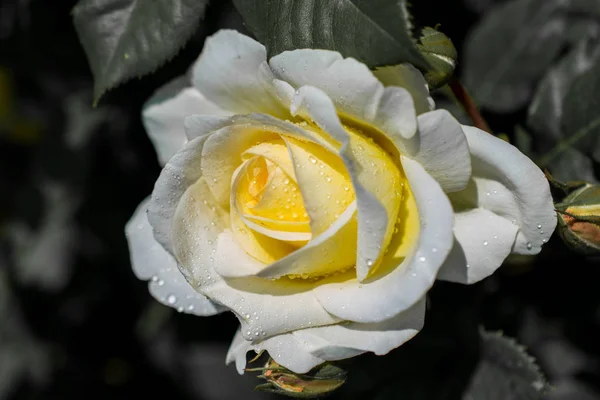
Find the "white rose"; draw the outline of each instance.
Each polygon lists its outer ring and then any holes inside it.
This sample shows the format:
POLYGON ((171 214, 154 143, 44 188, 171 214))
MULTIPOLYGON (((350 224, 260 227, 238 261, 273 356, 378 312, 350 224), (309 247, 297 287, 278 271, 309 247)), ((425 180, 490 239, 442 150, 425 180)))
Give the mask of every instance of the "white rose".
POLYGON ((157 299, 184 312, 207 316, 226 310, 234 311, 241 324, 226 359, 243 372, 248 350, 266 350, 280 364, 300 374, 325 361, 343 359, 367 352, 385 354, 413 337, 423 327, 426 293, 436 278, 471 284, 492 274, 510 253, 537 254, 555 229, 556 219, 547 181, 535 164, 511 145, 471 126, 462 126, 445 110, 434 111, 422 75, 410 66, 381 69, 374 74, 365 65, 332 51, 300 50, 282 53, 267 61, 263 45, 234 31, 221 31, 207 40, 202 54, 191 69, 191 80, 185 77, 159 91, 144 108, 143 121, 164 167, 151 196, 140 205, 126 228, 134 271, 140 279, 150 279, 150 291, 157 299))

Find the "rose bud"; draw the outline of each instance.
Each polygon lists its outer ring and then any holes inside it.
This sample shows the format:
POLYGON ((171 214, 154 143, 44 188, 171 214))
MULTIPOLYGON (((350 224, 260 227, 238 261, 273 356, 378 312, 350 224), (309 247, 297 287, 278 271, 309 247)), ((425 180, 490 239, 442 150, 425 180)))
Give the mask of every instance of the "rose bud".
POLYGON ((315 368, 307 374, 297 374, 281 366, 271 359, 269 359, 264 368, 252 369, 247 369, 247 371, 263 371, 263 374, 257 377, 267 380, 267 383, 259 385, 254 389, 276 393, 298 398, 312 398, 321 396, 329 393, 340 387, 346 380, 346 372, 340 368, 330 363, 323 364, 315 368))
POLYGON ((591 255, 596 255, 600 254, 600 186, 596 185, 586 184, 568 195, 561 203, 556 204, 556 209, 558 213, 559 233, 567 245, 574 250, 581 253, 591 255))

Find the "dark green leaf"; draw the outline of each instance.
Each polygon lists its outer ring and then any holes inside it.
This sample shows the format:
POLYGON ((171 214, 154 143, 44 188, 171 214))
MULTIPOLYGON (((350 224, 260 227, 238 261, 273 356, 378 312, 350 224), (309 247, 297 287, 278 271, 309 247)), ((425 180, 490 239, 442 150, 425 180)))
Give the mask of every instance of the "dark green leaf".
POLYGON ((94 77, 94 97, 96 102, 104 92, 134 77, 138 77, 152 72, 176 54, 196 30, 205 10, 208 0, 181 0, 159 1, 137 0, 81 0, 73 10, 74 23, 81 42, 87 55, 94 77))
POLYGON ((597 161, 600 161, 600 62, 597 61, 593 67, 575 79, 567 92, 565 99, 561 122, 562 130, 566 139, 561 142, 561 145, 577 145, 578 148, 582 148, 597 161))
POLYGON ((409 62, 420 68, 427 68, 427 63, 418 50, 411 36, 411 26, 405 0, 234 0, 234 4, 242 15, 247 26, 268 49, 269 57, 287 50, 306 48, 326 49, 337 51, 347 57, 353 57, 371 67, 409 62))
POLYGON ((583 41, 560 61, 543 79, 537 89, 533 100, 528 111, 528 124, 540 138, 545 139, 549 137, 555 140, 559 140, 564 136, 561 131, 560 123, 563 113, 564 99, 574 79, 590 69, 600 57, 600 46, 597 38, 590 38, 583 41))
POLYGON ((571 147, 567 149, 561 154, 555 158, 551 164, 547 166, 547 167, 557 179, 564 181, 571 181, 582 180, 590 182, 597 182, 594 173, 594 166, 591 158, 576 149, 571 147))
POLYGON ((547 387, 546 381, 532 357, 526 353, 524 348, 516 343, 513 339, 505 337, 498 333, 481 331, 481 358, 468 387, 463 396, 463 400, 533 400, 541 398, 547 387))
MULTIPOLYGON (((497 112, 511 112, 525 105, 529 98, 536 82, 553 62, 565 45, 575 39, 564 34, 574 26, 597 26, 589 24, 591 18, 590 14, 597 12, 598 4, 597 0, 573 0, 569 1, 553 0, 514 0, 494 8, 471 33, 466 43, 464 66, 464 75, 466 83, 482 106, 497 112), (587 25, 580 25, 581 21, 586 21, 587 25)), ((586 29, 576 30, 583 33, 586 29)))

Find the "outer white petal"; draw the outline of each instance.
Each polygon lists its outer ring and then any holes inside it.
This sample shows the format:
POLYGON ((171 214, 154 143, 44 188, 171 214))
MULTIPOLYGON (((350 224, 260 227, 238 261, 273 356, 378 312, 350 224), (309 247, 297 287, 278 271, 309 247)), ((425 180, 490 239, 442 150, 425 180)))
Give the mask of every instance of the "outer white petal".
POLYGON ((231 364, 229 363, 235 362, 236 368, 239 374, 243 374, 246 366, 246 356, 247 352, 253 350, 251 341, 245 339, 241 333, 242 332, 238 329, 235 334, 226 356, 226 364, 231 364))
POLYGON ((372 72, 386 86, 396 86, 404 88, 409 91, 413 98, 417 115, 419 115, 434 109, 433 99, 431 99, 426 81, 420 71, 410 64, 406 63, 400 65, 381 67, 372 72))
POLYGON ((241 323, 243 336, 249 340, 268 337, 309 326, 329 325, 341 321, 325 311, 312 291, 313 283, 288 280, 273 281, 254 277, 235 279, 225 279, 217 273, 218 263, 229 263, 240 265, 254 261, 243 250, 234 248, 236 244, 231 238, 231 232, 220 216, 219 208, 204 179, 202 177, 184 193, 176 210, 172 225, 174 252, 192 286, 212 300, 225 306, 234 311, 241 323), (222 240, 227 240, 225 245, 221 247, 222 240))
POLYGON ((157 180, 149 202, 148 211, 148 218, 153 228, 155 238, 168 252, 173 253, 171 235, 172 219, 180 199, 184 192, 202 176, 202 170, 200 160, 203 148, 208 136, 202 136, 189 142, 172 157, 163 169, 157 180))
POLYGON ((447 110, 436 110, 418 116, 419 134, 419 150, 413 158, 422 164, 428 173, 441 185, 445 192, 452 192, 461 190, 465 188, 471 176, 471 162, 467 140, 460 125, 447 110))
POLYGON ((474 209, 456 214, 454 230, 456 239, 452 250, 438 274, 438 279, 469 284, 477 282, 491 275, 502 263, 510 253, 518 230, 517 226, 505 219, 485 209, 474 209))
POLYGON ((402 163, 418 207, 420 222, 420 230, 418 242, 413 253, 403 260, 398 260, 400 264, 384 276, 376 276, 360 283, 356 279, 344 282, 326 281, 315 289, 318 299, 328 312, 345 320, 367 323, 384 321, 411 307, 427 292, 432 285, 439 270, 453 244, 453 212, 449 201, 439 185, 423 168, 418 162, 402 156, 402 163))
POLYGON ((542 171, 528 158, 513 146, 475 127, 463 126, 463 130, 467 138, 472 157, 471 162, 477 190, 476 204, 506 218, 517 225, 519 230, 511 252, 520 254, 536 254, 541 250, 541 246, 549 239, 556 226, 557 220, 548 182, 542 171))
POLYGON ((188 76, 183 76, 158 89, 155 93, 145 104, 142 113, 143 124, 155 148, 161 165, 165 164, 186 142, 184 127, 183 123, 186 116, 194 114, 217 115, 230 115, 231 113, 220 108, 210 101, 191 85, 188 76))
POLYGON ((273 337, 259 343, 245 340, 239 331, 235 336, 226 359, 227 364, 235 361, 239 374, 243 373, 246 363, 246 353, 251 350, 257 351, 266 350, 275 361, 287 368, 297 373, 304 373, 324 362, 350 358, 368 352, 372 352, 378 355, 386 354, 414 337, 423 326, 425 311, 425 299, 423 299, 409 309, 383 322, 370 324, 352 323, 345 323, 323 327, 303 329, 273 337))
POLYGON ((245 114, 255 112, 261 112, 280 117, 290 116, 277 99, 272 83, 274 76, 266 61, 266 50, 264 46, 251 38, 232 30, 221 30, 212 36, 206 39, 203 51, 192 69, 193 74, 192 83, 212 101, 220 106, 237 114, 245 114))
MULTIPOLYGON (((278 78, 289 83, 292 87, 297 89, 306 85, 315 87, 325 92, 333 101, 337 110, 342 116, 369 124, 387 134, 401 148, 406 147, 406 139, 412 138, 416 132, 416 115, 412 96, 406 89, 395 87, 384 88, 382 84, 365 65, 352 58, 343 58, 339 53, 325 50, 304 49, 284 52, 270 59, 269 64, 278 78)), ((283 86, 277 89, 284 90, 283 86)))
POLYGON ((256 344, 245 339, 239 330, 235 336, 228 352, 226 359, 226 363, 236 362, 236 367, 239 373, 243 375, 246 362, 246 353, 251 350, 258 352, 266 350, 275 361, 287 368, 297 373, 306 373, 316 366, 326 361, 310 354, 296 338, 291 334, 284 334, 273 337, 256 344))
POLYGON ((415 336, 423 327, 425 315, 425 296, 419 301, 408 309, 387 320, 376 323, 364 324, 355 322, 322 327, 299 330, 292 333, 309 351, 313 355, 328 361, 333 361, 352 357, 365 352, 372 352, 378 355, 383 355, 396 348, 415 336))
POLYGON ((164 250, 160 244, 155 240, 149 223, 146 214, 148 199, 145 199, 137 208, 125 229, 128 241, 133 271, 138 278, 144 280, 150 280, 149 285, 150 293, 163 304, 179 309, 183 312, 203 316, 214 315, 226 309, 212 302, 191 287, 180 272, 174 258, 164 250))

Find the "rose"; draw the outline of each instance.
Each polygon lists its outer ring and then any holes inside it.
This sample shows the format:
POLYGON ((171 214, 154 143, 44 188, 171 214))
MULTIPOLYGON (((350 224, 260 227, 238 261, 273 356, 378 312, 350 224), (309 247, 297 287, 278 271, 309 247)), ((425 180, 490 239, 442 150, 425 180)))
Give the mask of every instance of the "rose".
POLYGON ((494 272, 510 253, 536 254, 555 228, 556 220, 548 184, 540 170, 513 146, 479 129, 460 125, 448 112, 434 108, 422 75, 410 66, 387 67, 372 73, 365 65, 331 51, 303 50, 285 52, 267 61, 264 46, 234 31, 222 31, 207 40, 202 54, 191 70, 191 80, 186 76, 160 90, 143 109, 143 121, 164 167, 151 196, 140 205, 126 228, 134 271, 141 279, 150 279, 150 292, 162 302, 195 315, 210 315, 231 309, 242 323, 226 358, 243 371, 248 350, 267 350, 276 362, 300 374, 325 361, 343 359, 368 351, 383 355, 413 337, 423 325, 426 293, 436 278, 465 283, 477 282, 494 272))

